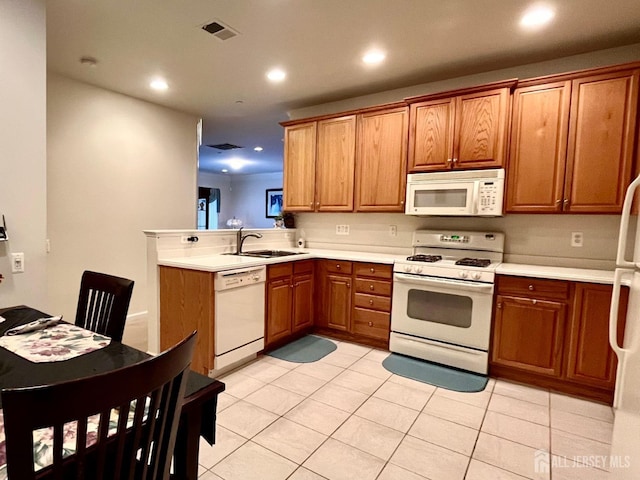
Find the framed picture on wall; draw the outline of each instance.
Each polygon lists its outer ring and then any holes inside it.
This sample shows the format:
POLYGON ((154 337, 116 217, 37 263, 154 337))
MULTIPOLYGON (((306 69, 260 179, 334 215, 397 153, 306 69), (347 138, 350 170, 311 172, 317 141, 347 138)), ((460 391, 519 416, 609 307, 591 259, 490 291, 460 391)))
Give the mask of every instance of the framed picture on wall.
POLYGON ((282 214, 283 200, 283 189, 266 189, 266 218, 274 218, 282 214))

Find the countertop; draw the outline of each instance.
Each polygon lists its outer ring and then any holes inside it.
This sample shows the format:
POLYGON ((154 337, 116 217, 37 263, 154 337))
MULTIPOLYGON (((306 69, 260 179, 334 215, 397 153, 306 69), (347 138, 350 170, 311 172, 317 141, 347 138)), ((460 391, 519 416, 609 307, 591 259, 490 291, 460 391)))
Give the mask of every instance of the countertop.
MULTIPOLYGON (((340 250, 283 248, 281 250, 300 252, 296 255, 273 258, 260 258, 220 254, 162 259, 158 261, 158 265, 214 272, 238 268, 264 265, 315 258, 388 264, 405 259, 406 255, 340 250)), ((496 274, 543 278, 603 284, 613 284, 614 271, 603 270, 520 264, 510 263, 502 263, 496 270, 496 274)))

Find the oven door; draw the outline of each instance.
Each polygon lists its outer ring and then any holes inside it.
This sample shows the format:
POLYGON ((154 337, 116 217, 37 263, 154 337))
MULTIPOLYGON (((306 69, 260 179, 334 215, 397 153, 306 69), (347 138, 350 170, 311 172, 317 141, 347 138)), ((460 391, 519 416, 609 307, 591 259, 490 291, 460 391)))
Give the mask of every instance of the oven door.
POLYGON ((474 181, 466 182, 411 182, 407 185, 406 214, 421 215, 439 215, 470 216, 477 213, 476 209, 478 189, 478 183, 474 181))
POLYGON ((391 331, 409 335, 487 351, 489 345, 494 284, 399 273, 394 273, 394 282, 391 325, 391 331))

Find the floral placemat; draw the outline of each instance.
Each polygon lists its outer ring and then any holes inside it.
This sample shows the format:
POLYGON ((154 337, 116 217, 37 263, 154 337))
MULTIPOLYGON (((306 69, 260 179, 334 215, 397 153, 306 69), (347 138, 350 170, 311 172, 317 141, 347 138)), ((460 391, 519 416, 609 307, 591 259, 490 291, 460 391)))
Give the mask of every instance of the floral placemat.
POLYGON ((106 347, 111 342, 110 338, 68 323, 60 323, 43 329, 18 335, 0 337, 0 346, 28 360, 36 363, 61 361, 70 359, 106 347))

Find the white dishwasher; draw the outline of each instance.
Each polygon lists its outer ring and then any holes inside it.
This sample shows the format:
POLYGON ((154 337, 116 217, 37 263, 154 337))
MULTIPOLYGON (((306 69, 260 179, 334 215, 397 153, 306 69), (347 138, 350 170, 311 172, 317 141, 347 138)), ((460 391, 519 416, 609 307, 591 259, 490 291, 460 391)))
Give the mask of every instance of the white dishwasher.
POLYGON ((265 311, 265 290, 266 266, 259 266, 216 272, 215 277, 215 317, 214 321, 215 349, 215 356, 214 369, 219 370, 250 356, 264 349, 265 311))

